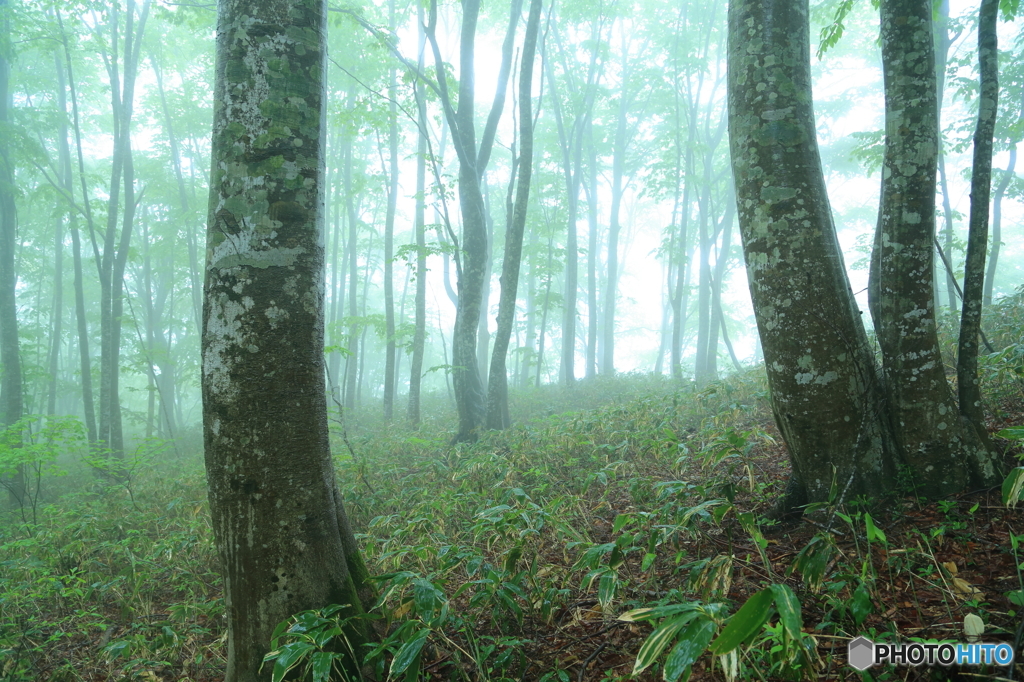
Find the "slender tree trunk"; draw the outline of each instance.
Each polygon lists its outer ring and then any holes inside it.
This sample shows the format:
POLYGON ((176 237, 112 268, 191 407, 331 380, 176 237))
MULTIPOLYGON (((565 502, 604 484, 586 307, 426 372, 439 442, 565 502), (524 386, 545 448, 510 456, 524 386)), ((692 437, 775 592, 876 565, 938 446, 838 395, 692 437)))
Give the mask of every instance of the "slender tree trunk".
MULTIPOLYGON (((90 445, 98 443, 98 433, 92 380, 91 359, 84 295, 84 283, 80 236, 75 212, 71 210, 69 226, 72 242, 76 314, 84 419, 90 445)), ((90 235, 95 235, 89 195, 87 188, 77 94, 69 46, 59 9, 55 13, 61 33, 61 37, 68 78, 67 83, 71 96, 72 114, 82 195, 82 204, 90 235)), ((63 70, 58 75, 58 101, 62 111, 67 114, 67 106, 64 91, 63 70)), ((70 172, 66 172, 64 180, 70 194, 70 172)), ((68 147, 67 137, 63 136, 58 143, 63 147, 68 147)), ((70 155, 69 148, 66 153, 70 155)))
POLYGON ((983 298, 983 306, 992 305, 994 285, 1002 242, 1002 201, 1011 180, 1015 175, 1015 168, 1017 156, 1017 143, 1014 143, 1010 150, 1008 163, 993 194, 992 217, 991 251, 986 270, 983 298))
MULTIPOLYGON (((61 214, 55 219, 54 240, 54 288, 52 318, 52 327, 49 357, 49 375, 47 405, 47 415, 56 415, 60 351, 63 334, 63 304, 64 218, 61 214)), ((58 173, 62 188, 70 195, 72 190, 71 183, 71 164, 70 151, 66 143, 68 132, 66 118, 61 118, 58 129, 58 135, 65 143, 58 145, 58 173)), ((63 67, 59 53, 54 51, 54 65, 59 81, 63 81, 63 67)), ((63 83, 59 83, 61 92, 58 94, 59 100, 64 100, 63 83)), ((69 205, 68 214, 75 209, 69 205)), ((64 102, 60 101, 62 110, 64 102)))
MULTIPOLYGON (((956 36, 949 36, 949 0, 938 0, 934 34, 935 56, 935 69, 937 84, 939 130, 941 130, 942 113, 945 90, 946 69, 949 50, 956 36)), ((948 258, 952 259, 954 230, 954 222, 942 140, 940 134, 938 158, 939 184, 942 197, 943 217, 942 233, 944 242, 943 248, 948 258)), ((941 268, 944 272, 945 289, 947 305, 950 310, 955 312, 958 307, 956 290, 957 286, 952 271, 941 268)))
MULTIPOLYGON (((384 263, 385 363, 383 401, 384 419, 389 420, 393 419, 396 378, 396 354, 393 271, 394 229, 397 206, 399 163, 398 154, 399 138, 397 108, 397 73, 392 60, 392 65, 389 69, 388 97, 389 101, 389 126, 388 131, 390 167, 388 171, 389 182, 384 234, 384 263)), ((395 0, 389 0, 389 29, 392 33, 396 30, 395 0)))
POLYGON ((346 363, 346 376, 344 405, 346 409, 354 409, 357 397, 358 364, 359 354, 358 297, 357 284, 358 278, 358 229, 359 221, 355 206, 354 190, 352 180, 352 158, 354 154, 352 142, 349 138, 345 143, 344 176, 343 180, 349 232, 347 251, 349 262, 349 328, 346 363))
MULTIPOLYGON (((474 76, 476 28, 480 7, 480 0, 464 0, 460 42, 460 77, 456 110, 449 95, 445 78, 440 79, 437 84, 459 160, 459 196, 462 219, 462 263, 458 286, 458 303, 452 343, 452 359, 454 388, 460 424, 453 440, 457 442, 474 440, 485 420, 486 402, 476 356, 477 335, 487 268, 487 246, 486 219, 482 188, 483 174, 487 166, 504 103, 512 56, 513 41, 521 7, 521 0, 512 2, 509 22, 502 48, 502 58, 494 100, 478 147, 475 130, 475 93, 474 76)), ((439 74, 445 70, 436 40, 437 9, 436 0, 431 3, 427 34, 439 74)))
MULTIPOLYGON (((999 0, 982 0, 979 16, 978 41, 980 82, 979 111, 974 139, 974 150, 971 180, 971 196, 967 253, 963 292, 964 296, 958 345, 957 370, 960 412, 971 424, 983 440, 987 442, 978 370, 978 349, 983 299, 991 188, 993 142, 999 97, 997 27, 999 0)), ((980 470, 981 479, 990 478, 980 470)), ((991 460, 991 456, 983 456, 983 461, 991 460)))
POLYGON ((596 150, 593 140, 593 124, 589 117, 587 126, 589 142, 589 171, 587 198, 588 206, 588 254, 587 258, 588 298, 588 321, 585 377, 591 378, 597 375, 597 359, 599 324, 598 262, 600 257, 598 215, 598 175, 596 150))
POLYGON ((541 384, 541 375, 543 364, 544 348, 547 325, 547 321, 550 303, 550 296, 552 283, 553 253, 553 236, 549 236, 547 253, 546 284, 540 324, 537 358, 537 364, 535 385, 538 389, 541 384))
POLYGON ((520 71, 520 128, 519 133, 521 152, 515 202, 511 221, 506 233, 505 249, 500 280, 501 286, 498 315, 488 386, 488 404, 487 427, 495 429, 507 428, 510 424, 506 359, 514 319, 522 254, 522 249, 533 164, 533 113, 532 104, 533 70, 542 1, 531 0, 520 71))
MULTIPOLYGON (((15 248, 17 241, 17 214, 14 198, 15 178, 12 151, 9 147, 10 135, 0 135, 0 364, 4 365, 0 379, 0 428, 7 428, 21 420, 23 413, 23 394, 22 373, 19 344, 16 296, 17 282, 15 263, 15 248)), ((9 83, 10 69, 7 53, 10 43, 10 23, 7 12, 7 0, 0 0, 0 63, 0 129, 9 126, 11 117, 12 97, 9 83)), ((19 466, 13 477, 5 482, 12 505, 21 507, 25 502, 24 470, 19 466)), ((20 438, 15 438, 14 447, 21 447, 20 438)))
POLYGON ((627 95, 628 71, 625 38, 623 48, 622 80, 613 148, 611 200, 607 251, 605 293, 603 320, 603 337, 600 372, 610 376, 614 374, 614 349, 615 315, 617 292, 619 235, 621 230, 620 213, 623 191, 623 180, 625 163, 627 115, 628 111, 627 95))
MULTIPOLYGON (((426 241, 425 208, 427 137, 427 118, 425 94, 422 90, 422 86, 418 81, 414 86, 416 90, 418 134, 416 177, 416 190, 414 224, 416 244, 416 264, 415 277, 416 287, 414 332, 410 370, 408 413, 408 419, 413 426, 418 426, 421 418, 421 391, 426 334, 426 241)), ((425 40, 422 27, 423 21, 423 11, 421 5, 418 10, 420 32, 419 47, 420 60, 419 69, 423 69, 423 51, 425 40)))

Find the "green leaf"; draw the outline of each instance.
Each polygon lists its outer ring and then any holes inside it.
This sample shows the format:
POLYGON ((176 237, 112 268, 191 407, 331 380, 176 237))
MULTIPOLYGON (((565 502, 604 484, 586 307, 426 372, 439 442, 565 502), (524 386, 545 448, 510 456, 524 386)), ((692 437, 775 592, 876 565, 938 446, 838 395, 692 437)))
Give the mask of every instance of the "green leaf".
POLYGON ((619 533, 628 523, 632 521, 632 515, 628 514, 618 514, 613 523, 612 533, 615 534, 619 533))
POLYGON ((1004 505, 1011 507, 1015 507, 1022 497, 1022 489, 1024 489, 1024 467, 1017 467, 1012 470, 1006 478, 1002 486, 1002 496, 1004 505))
POLYGON ((607 607, 614 598, 618 579, 617 575, 613 573, 606 573, 600 577, 598 592, 598 600, 602 607, 607 607))
POLYGON ((850 606, 850 610, 856 625, 860 626, 873 609, 873 605, 867 585, 862 582, 855 591, 851 599, 850 606))
POLYGON ((276 658, 272 674, 272 682, 281 682, 287 673, 299 663, 313 648, 309 643, 302 641, 287 644, 280 649, 276 658))
POLYGON ((400 675, 406 671, 417 659, 423 647, 430 632, 430 629, 421 629, 409 640, 405 642, 396 654, 392 662, 389 673, 392 677, 400 675))
POLYGON ((887 545, 887 539, 885 535, 874 523, 869 513, 865 512, 864 518, 868 541, 879 541, 887 545))
POLYGON ((311 665, 314 682, 328 682, 330 677, 333 662, 337 655, 330 652, 318 651, 311 656, 311 665))
POLYGON ((769 618, 774 595, 771 588, 765 588, 749 598, 739 610, 729 619, 728 623, 716 640, 712 643, 710 649, 715 654, 721 655, 733 650, 760 628, 769 618))
POLYGON ((1012 440, 1024 440, 1024 426, 1017 426, 1004 429, 996 433, 996 437, 1012 440))
POLYGON ((681 677, 688 674, 690 667, 706 649, 714 634, 716 627, 712 620, 705 618, 700 618, 691 622, 680 636, 679 641, 666 658, 663 673, 663 677, 666 682, 675 682, 681 677))
POLYGON ((653 564, 656 558, 656 554, 648 552, 644 556, 642 560, 641 566, 641 570, 644 572, 648 571, 653 564))
POLYGON ((792 639, 798 639, 802 631, 801 605, 795 594, 787 585, 774 583, 771 587, 774 597, 774 602, 784 629, 792 639))
POLYGON ((665 648, 675 637, 680 630, 693 618, 692 613, 666 621, 659 625, 645 641, 638 652, 633 671, 633 675, 638 674, 654 663, 665 648))

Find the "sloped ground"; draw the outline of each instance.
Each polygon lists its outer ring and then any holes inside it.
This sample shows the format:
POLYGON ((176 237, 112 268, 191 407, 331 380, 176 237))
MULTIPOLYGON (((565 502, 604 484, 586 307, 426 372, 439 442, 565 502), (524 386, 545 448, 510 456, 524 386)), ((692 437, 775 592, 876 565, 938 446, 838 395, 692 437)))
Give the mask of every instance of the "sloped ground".
MULTIPOLYGON (((917 502, 911 495, 887 501, 850 501, 841 509, 822 509, 796 526, 773 525, 763 518, 788 474, 785 455, 764 404, 765 387, 751 374, 701 390, 635 377, 583 387, 572 399, 591 407, 565 414, 565 397, 553 391, 532 392, 519 400, 542 417, 468 447, 449 448, 440 424, 413 433, 368 423, 351 425, 352 456, 339 439, 339 477, 355 525, 361 528, 369 569, 380 577, 382 643, 369 655, 380 679, 412 675, 434 680, 626 680, 640 660, 651 663, 636 679, 657 680, 683 626, 665 637, 662 650, 645 643, 660 621, 620 620, 625 612, 659 606, 706 613, 716 634, 749 598, 772 584, 787 585, 799 598, 803 626, 799 638, 786 633, 777 606, 739 647, 731 663, 699 650, 690 680, 722 680, 731 671, 743 679, 862 679, 846 666, 846 645, 851 637, 962 640, 963 617, 973 612, 987 623, 983 640, 1013 642, 1022 610, 1009 597, 1024 588, 1011 535, 1024 537, 1021 513, 1003 507, 999 491, 978 491, 937 503, 917 502)), ((136 482, 132 499, 123 488, 68 495, 40 515, 40 524, 29 527, 8 518, 0 532, 0 680, 221 680, 224 650, 223 611, 198 459, 160 462, 136 482)), ((1008 669, 875 669, 867 679, 991 679, 1010 676, 1008 669)), ((1013 380, 998 395, 991 431, 1024 423, 1024 404, 1013 380)), ((1013 464, 1018 447, 1002 441, 1013 464)))

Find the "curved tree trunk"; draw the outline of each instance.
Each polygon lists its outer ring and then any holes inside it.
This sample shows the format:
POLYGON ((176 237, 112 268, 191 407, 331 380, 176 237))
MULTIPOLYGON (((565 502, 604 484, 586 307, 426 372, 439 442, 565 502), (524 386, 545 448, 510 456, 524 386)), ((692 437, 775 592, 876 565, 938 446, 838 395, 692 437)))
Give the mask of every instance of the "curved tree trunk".
MULTIPOLYGON (((218 13, 215 117, 204 302, 202 379, 204 432, 211 515, 224 573, 228 623, 227 682, 270 680, 270 666, 260 667, 276 625, 298 611, 348 603, 348 615, 357 615, 370 596, 363 565, 337 489, 329 445, 324 372, 323 132, 326 3, 320 0, 221 0, 218 13)), ((366 633, 356 619, 345 634, 356 651, 366 633)))
POLYGON ((510 424, 506 359, 514 318, 522 256, 522 250, 533 163, 533 130, 532 97, 533 69, 542 0, 531 0, 530 9, 521 63, 520 86, 520 138, 521 152, 515 202, 511 223, 507 232, 500 282, 501 290, 494 345, 489 371, 487 413, 487 427, 495 429, 507 428, 510 424))
POLYGON ((914 472, 919 494, 934 498, 964 489, 971 469, 988 456, 975 431, 962 422, 945 374, 936 332, 933 285, 934 261, 935 197, 938 139, 937 102, 931 28, 931 3, 926 0, 883 0, 881 7, 882 58, 886 100, 886 142, 881 202, 869 283, 870 308, 882 354, 890 423, 905 462, 914 472))
POLYGON ((807 0, 736 0, 729 5, 729 130, 740 228, 753 303, 765 359, 775 419, 789 449, 794 474, 784 507, 804 501, 826 500, 834 475, 847 495, 883 492, 894 485, 896 466, 871 353, 845 270, 825 189, 816 139, 812 107, 807 0))

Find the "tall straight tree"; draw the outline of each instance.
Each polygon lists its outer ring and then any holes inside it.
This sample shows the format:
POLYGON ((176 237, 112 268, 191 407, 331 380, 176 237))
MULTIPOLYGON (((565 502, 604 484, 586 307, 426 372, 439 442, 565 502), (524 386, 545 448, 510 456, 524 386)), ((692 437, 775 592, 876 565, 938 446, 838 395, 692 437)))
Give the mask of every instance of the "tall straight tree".
POLYGON ((538 0, 531 0, 521 63, 519 91, 520 96, 519 137, 520 146, 519 171, 511 223, 506 233, 505 249, 500 280, 501 286, 497 323, 488 381, 487 426, 496 429, 507 428, 510 424, 508 404, 508 382, 506 359, 515 314, 525 226, 533 164, 533 129, 534 123, 532 103, 533 71, 542 2, 538 0))
MULTIPOLYGON (((84 418, 89 444, 96 443, 98 438, 92 382, 91 359, 84 291, 84 279, 80 233, 78 229, 76 211, 71 211, 69 225, 72 241, 76 316, 79 356, 80 379, 82 390, 84 418)), ((60 31, 65 64, 67 69, 67 85, 71 96, 73 129, 75 137, 80 180, 82 191, 82 204, 90 234, 94 234, 93 221, 86 181, 79 108, 69 42, 60 11, 56 9, 55 13, 60 31)), ((67 116, 67 105, 64 86, 63 71, 58 72, 58 101, 60 112, 67 116)), ((61 155, 70 157, 70 149, 66 134, 62 134, 59 144, 61 155)), ((73 196, 70 168, 64 174, 64 185, 68 196, 73 196)))
MULTIPOLYGON (((5 132, 0 138, 0 365, 0 428, 8 427, 22 419, 23 393, 16 300, 15 248, 17 232, 17 217, 14 199, 14 168, 13 151, 9 146, 11 136, 5 132)), ((8 51, 11 45, 8 0, 0 0, 0 127, 6 130, 10 123, 10 106, 12 95, 9 82, 10 66, 8 51)), ((20 468, 8 486, 12 503, 21 505, 23 497, 23 473, 20 468)))
MULTIPOLYGON (((224 573, 228 624, 227 682, 270 680, 271 668, 262 664, 275 626, 297 611, 344 603, 347 615, 356 616, 371 597, 366 574, 335 480, 329 443, 324 368, 323 132, 326 2, 317 0, 223 0, 218 5, 217 51, 211 185, 204 294, 202 387, 205 449, 212 523, 224 573)), ((346 636, 356 652, 365 635, 359 620, 350 620, 346 636)))
POLYGON ((985 284, 985 265, 988 236, 991 187, 993 141, 999 98, 997 25, 999 0, 982 0, 979 16, 978 36, 979 69, 980 75, 979 110, 974 140, 973 165, 971 183, 969 228, 963 292, 964 296, 958 345, 957 368, 960 412, 984 438, 984 418, 978 373, 978 344, 981 331, 981 317, 985 284))
POLYGON ((131 131, 136 83, 139 67, 143 36, 152 0, 145 0, 140 8, 133 0, 127 0, 122 27, 117 4, 110 10, 108 23, 109 41, 101 49, 108 74, 113 122, 113 144, 110 183, 108 190, 107 225, 102 235, 103 251, 98 250, 96 235, 91 235, 101 284, 101 361, 100 370, 99 441, 116 457, 123 455, 123 438, 119 386, 121 323, 123 308, 123 282, 136 208, 134 168, 131 144, 131 131), (122 185, 124 194, 121 230, 117 231, 122 185))
MULTIPOLYGON (((415 284, 416 283, 414 325, 408 399, 408 419, 413 426, 419 425, 420 417, 421 391, 426 333, 426 234, 425 215, 426 165, 428 149, 427 142, 427 116, 425 94, 421 82, 417 80, 414 86, 417 105, 417 125, 416 188, 414 218, 416 249, 415 284)), ((423 58, 425 43, 425 36, 423 32, 423 11, 421 5, 418 10, 419 23, 419 70, 423 71, 423 58)))
MULTIPOLYGON (((389 167, 386 174, 388 181, 384 236, 384 260, 385 356, 385 372, 383 398, 384 417, 389 420, 393 417, 395 393, 396 355, 393 272, 394 248, 394 231, 399 183, 399 161, 398 157, 399 137, 397 106, 397 74, 393 62, 388 70, 388 97, 389 101, 388 124, 389 167)), ((389 0, 389 30, 393 33, 396 29, 396 19, 395 0, 389 0)))

